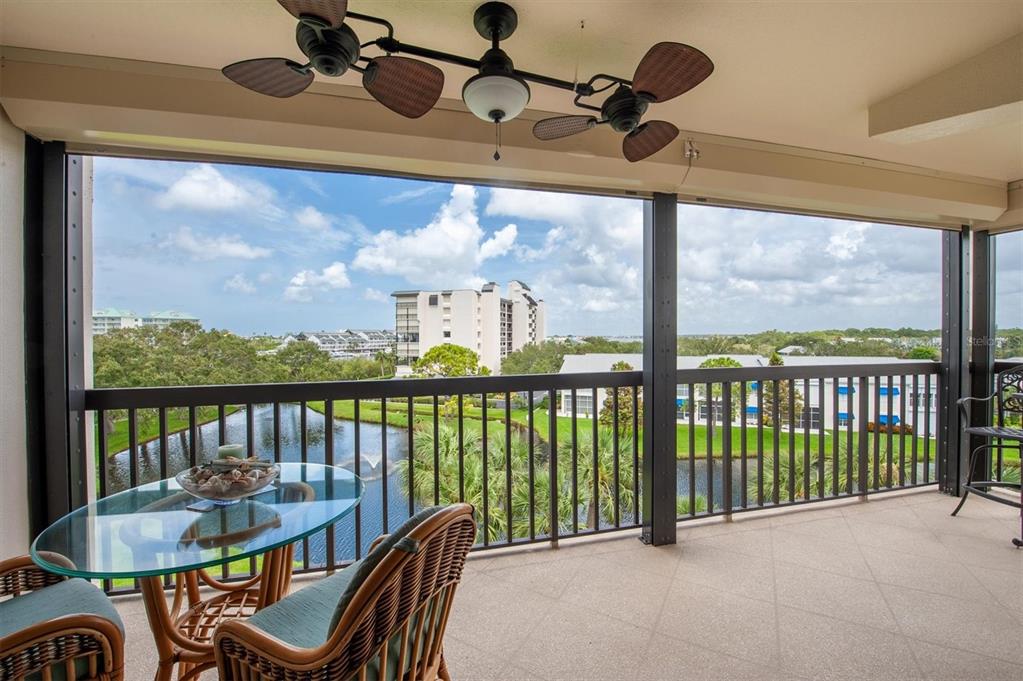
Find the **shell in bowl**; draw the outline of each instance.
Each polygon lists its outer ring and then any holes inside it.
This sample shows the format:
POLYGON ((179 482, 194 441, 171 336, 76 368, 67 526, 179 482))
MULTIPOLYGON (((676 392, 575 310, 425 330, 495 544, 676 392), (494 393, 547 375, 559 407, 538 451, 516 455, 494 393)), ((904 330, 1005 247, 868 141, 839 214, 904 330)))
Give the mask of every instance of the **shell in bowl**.
POLYGON ((243 498, 263 492, 279 476, 280 470, 277 465, 240 459, 236 465, 224 466, 224 459, 217 462, 193 467, 177 474, 175 479, 182 488, 194 496, 223 504, 237 502, 243 498))

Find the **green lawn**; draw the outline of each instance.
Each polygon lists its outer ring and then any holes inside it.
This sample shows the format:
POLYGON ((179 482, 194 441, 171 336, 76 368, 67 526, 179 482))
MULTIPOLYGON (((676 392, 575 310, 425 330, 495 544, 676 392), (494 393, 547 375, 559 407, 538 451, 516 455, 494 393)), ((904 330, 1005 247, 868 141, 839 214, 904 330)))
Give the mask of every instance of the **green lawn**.
MULTIPOLYGON (((159 438, 159 426, 156 410, 139 410, 137 421, 136 427, 137 443, 140 445, 159 438)), ((109 456, 125 450, 129 445, 128 419, 125 417, 114 421, 113 431, 106 436, 106 454, 109 456)), ((186 409, 169 409, 167 413, 167 429, 168 435, 175 434, 188 428, 188 414, 186 409)), ((202 425, 214 421, 218 418, 218 407, 198 407, 196 411, 196 426, 202 425)), ((227 416, 239 410, 239 406, 229 405, 225 409, 227 416)), ((98 430, 102 425, 97 421, 96 426, 96 442, 98 442, 98 430)))

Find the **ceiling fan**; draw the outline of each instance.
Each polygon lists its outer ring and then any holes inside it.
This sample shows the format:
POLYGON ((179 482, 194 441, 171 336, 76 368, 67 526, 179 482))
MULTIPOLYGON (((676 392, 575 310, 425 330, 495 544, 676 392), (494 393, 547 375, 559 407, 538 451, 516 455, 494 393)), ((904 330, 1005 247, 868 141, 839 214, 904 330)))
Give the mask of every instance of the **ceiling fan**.
POLYGON ((667 121, 640 122, 649 104, 669 100, 695 87, 713 72, 713 62, 700 50, 680 43, 662 42, 652 47, 642 59, 631 81, 601 73, 582 84, 516 69, 499 43, 513 34, 517 26, 517 13, 504 2, 486 2, 474 12, 474 28, 492 45, 479 60, 400 42, 394 38, 394 27, 385 19, 348 11, 348 0, 278 0, 279 4, 298 20, 295 40, 306 59, 304 63, 282 57, 256 58, 233 63, 221 69, 224 75, 239 85, 263 94, 283 98, 300 94, 312 84, 315 72, 336 78, 351 70, 361 72, 363 86, 377 101, 400 115, 415 119, 427 113, 438 101, 444 85, 444 73, 436 66, 420 59, 395 55, 401 53, 471 68, 479 72, 463 84, 463 100, 472 113, 483 120, 495 123, 499 150, 501 124, 518 116, 530 101, 528 81, 574 92, 577 107, 601 113, 599 117, 591 115, 559 116, 538 121, 532 131, 539 140, 551 140, 582 132, 598 125, 609 124, 615 131, 626 133, 622 152, 629 161, 639 161, 662 149, 678 136, 678 128, 667 121), (347 21, 357 20, 383 27, 387 35, 362 44, 347 21), (579 101, 618 86, 600 107, 579 101), (372 57, 363 56, 362 49, 371 46, 379 48, 385 54, 372 57))

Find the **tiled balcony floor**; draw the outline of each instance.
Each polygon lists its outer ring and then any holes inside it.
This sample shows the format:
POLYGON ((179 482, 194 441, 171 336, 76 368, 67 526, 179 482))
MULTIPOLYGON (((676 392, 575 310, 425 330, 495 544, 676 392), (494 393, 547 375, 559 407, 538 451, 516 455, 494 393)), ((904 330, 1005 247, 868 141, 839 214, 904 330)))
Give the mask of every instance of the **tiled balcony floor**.
MULTIPOLYGON (((444 647, 455 681, 604 680, 938 679, 1023 681, 1023 553, 1009 542, 1019 531, 1019 517, 1013 509, 977 498, 970 498, 959 518, 948 517, 957 500, 929 491, 809 506, 798 511, 737 515, 732 523, 715 520, 681 524, 677 546, 654 548, 642 546, 633 532, 565 543, 557 551, 545 548, 473 555, 455 603, 444 647)), ((118 601, 128 628, 128 680, 152 678, 153 650, 141 604, 131 598, 118 601)))

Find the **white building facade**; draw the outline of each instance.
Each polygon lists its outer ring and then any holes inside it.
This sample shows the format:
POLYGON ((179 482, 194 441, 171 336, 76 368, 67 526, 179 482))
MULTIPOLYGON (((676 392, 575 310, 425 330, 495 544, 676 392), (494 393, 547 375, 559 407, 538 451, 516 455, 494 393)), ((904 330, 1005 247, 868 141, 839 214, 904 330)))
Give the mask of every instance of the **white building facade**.
POLYGON ((185 322, 200 323, 199 318, 185 313, 174 311, 168 311, 152 312, 147 315, 138 315, 128 310, 120 310, 113 307, 94 311, 92 318, 93 335, 101 335, 113 330, 153 326, 159 328, 164 328, 175 322, 185 322))
POLYGON ((468 348, 479 355, 480 363, 496 374, 504 357, 528 344, 542 342, 546 337, 544 300, 535 298, 527 284, 512 280, 507 287, 507 296, 503 297, 499 286, 493 282, 484 285, 481 290, 463 289, 432 291, 398 291, 391 294, 395 301, 395 329, 399 374, 409 373, 412 364, 435 346, 448 343, 468 348))
MULTIPOLYGON (((937 437, 938 388, 936 377, 930 376, 929 386, 924 376, 906 376, 904 386, 899 365, 920 362, 889 357, 848 357, 790 356, 785 358, 785 366, 892 364, 892 386, 883 377, 879 384, 873 376, 867 379, 867 421, 882 425, 907 425, 913 427, 915 434, 937 437)), ((859 399, 859 379, 825 378, 821 387, 820 379, 794 380, 793 386, 801 404, 797 408, 793 426, 796 431, 853 427, 855 431, 861 418, 859 399)), ((697 424, 707 422, 708 410, 713 410, 714 423, 722 423, 724 415, 720 395, 708 401, 705 384, 695 385, 681 384, 676 387, 676 420, 680 423, 689 422, 690 402, 693 398, 693 416, 697 424)), ((585 354, 565 356, 560 373, 608 372, 617 362, 625 362, 636 370, 643 370, 642 354, 585 354)), ((761 422, 760 388, 756 382, 747 382, 745 409, 740 403, 733 406, 733 423, 736 427, 743 419, 748 425, 761 422)), ((709 356, 680 356, 676 358, 677 369, 695 369, 707 359, 726 357, 746 367, 767 367, 768 358, 757 355, 713 355, 709 356)), ((594 411, 593 391, 587 390, 576 393, 576 413, 578 418, 592 418, 594 411)), ((560 391, 558 411, 559 416, 572 416, 571 391, 560 391)), ((597 388, 596 409, 598 414, 609 391, 597 388)), ((769 385, 763 387, 764 401, 769 404, 769 385)), ((779 426, 784 431, 790 427, 786 418, 779 426)))
POLYGON ((372 360, 380 352, 394 352, 396 337, 393 332, 386 330, 363 330, 343 329, 336 332, 305 332, 286 336, 280 348, 297 341, 309 341, 330 354, 333 359, 367 358, 372 360))

